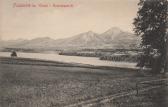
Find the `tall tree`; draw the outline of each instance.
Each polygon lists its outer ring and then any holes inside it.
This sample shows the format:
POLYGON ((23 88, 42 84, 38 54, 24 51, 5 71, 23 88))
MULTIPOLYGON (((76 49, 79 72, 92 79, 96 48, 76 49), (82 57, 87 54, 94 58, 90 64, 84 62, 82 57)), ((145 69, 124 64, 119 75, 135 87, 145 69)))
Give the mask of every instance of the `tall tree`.
MULTIPOLYGON (((138 2, 139 9, 137 13, 137 17, 134 20, 134 30, 135 34, 141 36, 142 40, 141 45, 142 47, 147 48, 148 48, 149 45, 152 49, 157 49, 160 54, 160 65, 157 66, 160 67, 160 69, 165 65, 166 49, 166 30, 168 26, 167 25, 168 19, 167 21, 168 9, 168 1, 166 0, 140 0, 139 4, 138 2)), ((146 52, 147 49, 146 49, 145 49, 144 52, 144 53, 151 54, 146 52)), ((144 60, 142 61, 146 61, 148 60, 144 60)))

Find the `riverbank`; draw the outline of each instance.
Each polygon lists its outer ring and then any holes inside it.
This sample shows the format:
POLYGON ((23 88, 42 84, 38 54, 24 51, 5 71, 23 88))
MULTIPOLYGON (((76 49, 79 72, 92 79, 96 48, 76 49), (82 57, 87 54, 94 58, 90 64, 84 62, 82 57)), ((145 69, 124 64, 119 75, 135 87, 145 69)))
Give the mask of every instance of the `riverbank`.
MULTIPOLYGON (((95 68, 89 65, 82 65, 73 64, 58 62, 46 61, 23 58, 9 58, 1 57, 0 60, 0 105, 3 107, 20 107, 18 106, 25 107, 61 107, 66 106, 84 101, 90 100, 96 98, 112 95, 119 93, 130 91, 135 89, 135 83, 147 80, 154 80, 163 77, 161 76, 144 76, 140 75, 136 72, 130 72, 130 69, 103 69, 95 68)), ((123 102, 126 100, 119 100, 118 104, 123 102)), ((113 106, 114 105, 118 106, 114 102, 113 106)))
POLYGON ((15 57, 17 58, 5 57, 0 57, 0 63, 9 64, 24 65, 44 66, 53 66, 68 67, 77 67, 84 68, 99 69, 104 69, 113 70, 117 69, 122 70, 126 72, 127 71, 133 71, 137 72, 139 69, 135 67, 134 68, 132 67, 123 68, 125 67, 106 66, 96 66, 88 64, 76 63, 69 63, 57 61, 46 60, 42 60, 33 58, 23 58, 15 57))
POLYGON ((100 59, 100 60, 104 60, 116 62, 122 62, 135 63, 139 60, 137 59, 141 56, 137 53, 139 52, 129 51, 131 52, 127 51, 122 52, 118 51, 109 52, 93 51, 82 51, 84 52, 80 51, 62 51, 58 53, 60 54, 59 55, 74 56, 89 57, 96 57, 100 59))

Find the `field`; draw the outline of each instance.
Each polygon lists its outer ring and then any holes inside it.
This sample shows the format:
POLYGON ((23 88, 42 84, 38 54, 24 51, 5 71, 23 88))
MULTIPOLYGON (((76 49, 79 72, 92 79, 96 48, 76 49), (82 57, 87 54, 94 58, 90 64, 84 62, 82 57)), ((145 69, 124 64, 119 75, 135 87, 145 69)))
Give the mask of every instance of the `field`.
MULTIPOLYGON (((30 59, 0 58, 0 106, 3 107, 60 107, 72 105, 75 105, 79 107, 84 106, 84 104, 76 105, 81 102, 85 102, 97 98, 99 98, 115 94, 124 92, 128 92, 135 89, 135 84, 140 81, 151 80, 162 78, 162 76, 144 76, 137 73, 137 70, 129 69, 109 68, 99 67, 95 67, 84 65, 77 65, 58 62, 44 61, 30 59)), ((125 107, 127 103, 127 98, 123 97, 124 98, 115 99, 114 102, 110 101, 105 104, 96 105, 96 107, 125 107)), ((136 100, 135 103, 130 102, 127 104, 132 104, 132 106, 136 106, 136 100)), ((145 106, 148 107, 148 105, 145 106)))
POLYGON ((90 107, 113 107, 113 106, 110 105, 115 105, 114 107, 168 107, 168 90, 167 86, 162 86, 164 87, 160 87, 157 89, 152 89, 148 91, 142 92, 140 93, 142 94, 136 95, 131 95, 118 98, 115 99, 105 103, 94 104, 96 105, 90 107))

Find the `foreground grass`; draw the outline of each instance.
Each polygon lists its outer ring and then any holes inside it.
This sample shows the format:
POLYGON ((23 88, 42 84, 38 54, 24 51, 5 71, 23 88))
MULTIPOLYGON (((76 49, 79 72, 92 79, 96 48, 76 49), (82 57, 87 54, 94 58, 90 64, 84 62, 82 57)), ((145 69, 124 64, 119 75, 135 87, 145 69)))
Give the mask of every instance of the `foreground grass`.
MULTIPOLYGON (((35 60, 20 60, 10 59, 4 60, 3 63, 0 63, 0 105, 3 107, 60 107, 78 102, 87 100, 98 97, 119 93, 124 91, 133 90, 135 87, 136 82, 159 78, 157 77, 148 77, 140 76, 135 72, 131 72, 130 73, 128 69, 124 70, 116 69, 111 70, 86 68, 78 67, 64 67, 60 66, 59 67, 60 63, 55 63, 55 66, 50 66, 51 63, 47 62, 42 62, 35 60), (37 63, 46 63, 45 67, 37 63), (7 63, 12 60, 16 61, 13 63, 7 63), (26 65, 27 62, 32 63, 32 64, 26 65), (18 64, 18 62, 22 62, 22 65, 18 64)), ((125 102, 123 100, 118 103, 125 102)), ((109 104, 113 105, 112 103, 109 104)))
POLYGON ((168 87, 166 86, 162 86, 162 87, 155 89, 153 89, 146 91, 139 93, 141 94, 135 95, 136 94, 132 95, 126 96, 118 98, 117 98, 106 103, 100 103, 93 106, 91 107, 111 107, 111 105, 113 105, 112 107, 168 107, 168 87))

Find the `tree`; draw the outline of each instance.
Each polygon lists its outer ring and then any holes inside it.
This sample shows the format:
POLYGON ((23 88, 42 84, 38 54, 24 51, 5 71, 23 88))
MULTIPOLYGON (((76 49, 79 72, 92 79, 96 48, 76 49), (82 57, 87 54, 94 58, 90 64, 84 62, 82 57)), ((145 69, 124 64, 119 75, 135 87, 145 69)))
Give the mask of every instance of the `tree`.
MULTIPOLYGON (((160 55, 160 64, 158 65, 159 69, 160 69, 165 66, 166 48, 166 33, 167 25, 168 5, 168 1, 166 0, 140 0, 139 4, 138 2, 139 9, 137 13, 137 17, 134 20, 134 30, 135 34, 141 36, 142 40, 141 42, 141 46, 144 48, 143 52, 148 54, 149 57, 150 52, 146 52, 146 51, 149 46, 153 49, 157 49, 159 51, 157 51, 160 55)), ((152 63, 151 63, 151 67, 153 66, 152 63)), ((151 60, 153 59, 149 58, 147 58, 151 60)), ((147 60, 143 60, 143 61, 147 61, 147 60)), ((148 60, 149 63, 150 61, 148 60)))

